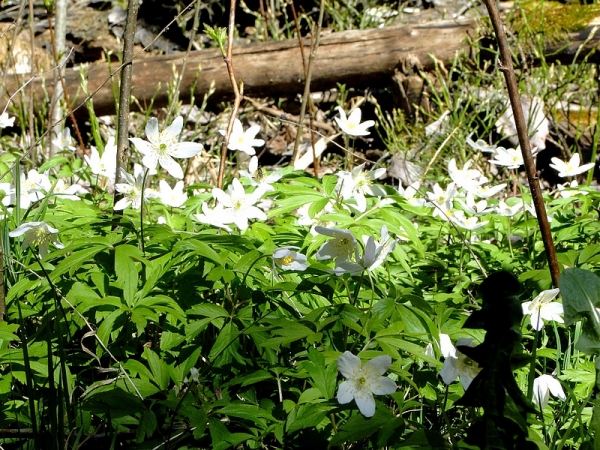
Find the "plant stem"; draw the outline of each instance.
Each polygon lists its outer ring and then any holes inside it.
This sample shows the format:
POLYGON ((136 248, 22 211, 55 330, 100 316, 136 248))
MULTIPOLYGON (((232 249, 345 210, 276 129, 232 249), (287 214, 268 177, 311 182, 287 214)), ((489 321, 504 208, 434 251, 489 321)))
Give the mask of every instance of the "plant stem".
POLYGON ((321 0, 318 20, 313 43, 309 57, 306 72, 305 83, 303 97, 299 115, 298 128, 291 161, 292 167, 298 158, 298 152, 299 144, 302 133, 303 122, 310 93, 310 86, 312 75, 313 64, 320 41, 320 37, 324 13, 325 4, 325 0, 321 0))
POLYGON ((495 0, 484 0, 497 38, 500 56, 499 70, 503 72, 505 79, 512 110, 530 189, 545 249, 551 276, 554 287, 558 287, 559 275, 559 267, 542 195, 538 177, 531 151, 531 146, 527 131, 527 127, 521 103, 509 46, 502 22, 499 15, 495 0))
POLYGON ((243 95, 243 85, 239 89, 235 76, 233 64, 233 55, 232 53, 235 30, 235 18, 236 0, 231 0, 230 5, 230 9, 228 31, 228 36, 227 53, 224 57, 228 73, 234 94, 234 100, 232 112, 227 126, 225 139, 222 146, 217 183, 217 187, 221 189, 223 182, 224 172, 227 154, 227 149, 233 126, 243 95))
MULTIPOLYGON (((139 4, 139 0, 129 0, 128 6, 127 17, 123 37, 124 41, 123 48, 123 63, 121 71, 121 78, 119 100, 117 139, 117 155, 115 179, 115 184, 121 183, 121 169, 127 168, 128 150, 128 138, 129 108, 131 92, 132 74, 132 63, 135 33, 139 4)), ((124 196, 115 189, 114 205, 124 196)), ((122 214, 122 211, 116 211, 115 214, 122 214)))

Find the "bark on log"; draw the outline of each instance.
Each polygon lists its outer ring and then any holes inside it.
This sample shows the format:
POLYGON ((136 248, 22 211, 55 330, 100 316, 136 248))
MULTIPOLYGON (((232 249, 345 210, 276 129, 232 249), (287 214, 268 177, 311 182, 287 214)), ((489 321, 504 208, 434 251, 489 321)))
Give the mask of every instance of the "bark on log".
MULTIPOLYGON (((453 20, 434 23, 335 33, 323 36, 316 59, 311 85, 313 91, 324 90, 341 83, 354 86, 363 85, 375 86, 383 82, 387 83, 402 61, 409 57, 417 59, 425 71, 434 68, 434 59, 447 63, 462 49, 468 49, 466 37, 475 35, 476 22, 472 20, 453 20)), ((237 77, 244 82, 244 94, 251 96, 265 96, 288 95, 303 91, 304 73, 298 40, 293 39, 284 41, 234 46, 234 65, 237 77)), ((213 100, 223 99, 232 93, 225 65, 218 49, 207 49, 190 53, 181 85, 181 99, 186 101, 195 82, 194 94, 196 99, 201 99, 214 80, 213 100), (199 65, 203 69, 196 80, 199 65)), ((167 104, 167 85, 173 78, 172 65, 180 72, 184 53, 154 57, 137 56, 133 64, 133 93, 142 107, 146 107, 154 96, 154 107, 167 104)), ((98 63, 90 66, 87 73, 89 93, 96 91, 93 98, 95 111, 99 115, 114 113, 115 107, 112 84, 116 82, 118 71, 111 74, 106 63, 98 63)), ((600 36, 591 35, 591 27, 581 32, 572 33, 565 44, 555 43, 547 48, 545 53, 555 59, 571 60, 579 49, 580 58, 594 50, 600 41, 600 36)), ((39 102, 52 95, 52 74, 45 79, 36 77, 24 90, 26 95, 16 95, 12 101, 16 103, 33 95, 39 102)), ((66 70, 66 87, 74 109, 81 107, 84 99, 80 86, 80 77, 77 69, 66 70)), ((30 78, 25 75, 7 81, 0 103, 2 109, 9 98, 30 78)), ((304 46, 307 58, 310 47, 309 39, 305 39, 304 46)))

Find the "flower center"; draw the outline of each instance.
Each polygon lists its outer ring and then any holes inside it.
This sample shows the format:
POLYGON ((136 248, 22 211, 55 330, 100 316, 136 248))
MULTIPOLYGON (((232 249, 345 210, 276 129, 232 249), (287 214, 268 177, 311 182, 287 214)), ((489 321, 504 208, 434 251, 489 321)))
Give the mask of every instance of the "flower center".
POLYGON ((279 259, 280 263, 283 265, 290 265, 294 260, 293 256, 289 255, 279 259))
POLYGON ((361 376, 357 381, 360 386, 364 386, 366 384, 367 380, 364 376, 361 376))

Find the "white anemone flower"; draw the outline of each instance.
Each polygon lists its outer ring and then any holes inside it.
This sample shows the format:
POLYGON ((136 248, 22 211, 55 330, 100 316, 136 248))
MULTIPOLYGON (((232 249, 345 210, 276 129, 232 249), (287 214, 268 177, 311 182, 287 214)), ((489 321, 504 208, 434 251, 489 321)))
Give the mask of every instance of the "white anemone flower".
POLYGON ((345 273, 351 273, 349 274, 359 273, 365 270, 373 271, 380 266, 394 249, 397 241, 389 236, 386 225, 381 227, 381 238, 377 243, 371 235, 365 238, 365 246, 362 257, 355 262, 345 261, 340 261, 336 266, 333 272, 337 275, 341 275, 345 273))
POLYGON ((554 163, 549 165, 560 173, 557 174, 561 177, 571 177, 586 172, 595 166, 594 162, 586 164, 580 166, 580 156, 578 153, 574 153, 568 162, 564 162, 558 158, 555 157, 551 158, 552 163, 554 163))
POLYGON ((378 356, 372 359, 361 367, 361 360, 350 352, 346 351, 337 359, 337 364, 339 372, 347 379, 340 384, 337 395, 337 399, 340 404, 346 404, 354 400, 358 407, 360 412, 366 417, 372 417, 375 412, 375 401, 372 395, 386 395, 394 393, 397 388, 396 383, 388 377, 382 376, 389 368, 391 364, 391 357, 387 355, 378 356))
POLYGON ((124 183, 117 183, 114 188, 120 193, 124 195, 114 206, 114 210, 123 210, 131 205, 132 209, 139 209, 142 202, 142 190, 144 195, 144 201, 146 202, 151 198, 155 198, 159 195, 153 190, 148 188, 144 188, 144 177, 145 171, 140 165, 136 164, 134 166, 134 177, 121 168, 121 179, 125 181, 124 183))
POLYGON ((386 172, 386 168, 380 168, 370 171, 364 171, 366 162, 352 169, 352 172, 343 171, 337 172, 338 180, 335 189, 340 195, 343 200, 354 199, 356 202, 356 207, 359 212, 365 212, 367 203, 365 195, 379 196, 380 197, 385 196, 385 192, 380 186, 373 184, 375 180, 382 177, 386 172))
POLYGON ((507 184, 501 184, 493 186, 480 185, 472 188, 470 187, 464 188, 469 192, 478 197, 485 199, 490 198, 501 192, 506 188, 507 184))
POLYGON ((468 189, 475 189, 479 186, 488 182, 488 181, 478 169, 470 169, 473 160, 468 160, 464 165, 462 169, 458 169, 455 158, 453 158, 449 161, 448 168, 449 175, 457 187, 468 189))
POLYGON ((447 216, 452 216, 453 202, 457 194, 455 183, 452 182, 443 190, 437 182, 432 188, 432 192, 427 192, 427 196, 429 200, 428 206, 434 207, 433 213, 433 217, 439 217, 444 220, 448 220, 447 216))
POLYGON ((484 140, 480 139, 476 141, 474 141, 468 137, 466 139, 467 144, 472 148, 477 151, 479 151, 483 153, 494 153, 496 146, 494 145, 488 145, 484 140))
POLYGON ((77 149, 72 145, 72 140, 70 130, 67 126, 53 141, 52 139, 52 144, 58 151, 67 150, 72 152, 77 149))
POLYGON ((241 231, 247 230, 249 219, 267 220, 266 214, 255 205, 260 199, 264 193, 264 190, 258 188, 248 195, 244 188, 236 177, 229 186, 227 192, 217 188, 213 189, 212 194, 215 199, 225 207, 223 213, 225 216, 225 224, 231 223, 235 223, 241 231))
POLYGON ((248 168, 248 171, 240 170, 239 172, 241 176, 248 179, 251 185, 260 188, 265 192, 270 192, 275 190, 271 184, 278 181, 281 179, 282 175, 276 172, 275 173, 265 174, 258 166, 258 158, 254 155, 250 160, 248 168))
POLYGON ((426 200, 421 198, 416 198, 416 194, 417 194, 420 188, 420 181, 416 181, 411 184, 405 188, 400 185, 398 189, 399 194, 412 206, 423 206, 426 204, 426 200))
POLYGON ((341 117, 335 117, 334 119, 343 132, 351 136, 367 136, 371 132, 366 130, 371 127, 376 123, 372 120, 369 120, 362 123, 361 122, 362 113, 360 108, 354 108, 348 117, 342 107, 338 106, 337 109, 341 117))
POLYGON ((178 142, 178 137, 183 129, 183 118, 179 115, 172 123, 172 124, 161 132, 158 129, 158 120, 155 118, 150 118, 145 128, 147 141, 139 138, 131 138, 129 139, 143 156, 142 162, 144 166, 150 169, 156 169, 157 164, 164 168, 172 176, 179 179, 183 179, 183 171, 181 167, 173 158, 191 158, 200 152, 203 148, 201 144, 190 142, 178 142))
POLYGON ((316 255, 317 260, 322 260, 335 259, 338 263, 342 261, 348 261, 354 257, 354 258, 358 259, 358 248, 356 239, 353 233, 348 230, 333 228, 328 228, 320 226, 315 226, 315 231, 320 234, 334 238, 322 244, 316 255))
POLYGON ((562 401, 566 401, 566 396, 562 387, 559 381, 550 375, 544 374, 534 379, 533 392, 533 400, 535 404, 539 406, 540 409, 544 409, 548 405, 550 393, 562 401))
POLYGON ((194 216, 199 222, 217 227, 218 228, 222 228, 230 232, 232 231, 230 227, 226 224, 232 223, 230 222, 231 217, 227 215, 223 205, 219 203, 212 209, 209 208, 206 202, 202 202, 201 208, 202 210, 202 214, 194 214, 194 216))
POLYGON ((24 240, 21 248, 26 249, 31 246, 38 246, 39 254, 41 258, 44 258, 48 252, 49 243, 52 242, 57 248, 61 249, 65 247, 57 239, 58 230, 50 226, 44 222, 30 222, 19 225, 19 227, 9 233, 9 237, 18 237, 24 235, 24 240))
POLYGON ((515 149, 511 148, 506 149, 503 147, 497 147, 494 152, 494 158, 489 161, 491 163, 500 166, 505 166, 510 169, 516 169, 524 164, 522 154, 520 148, 515 149))
POLYGON ((485 226, 490 221, 481 221, 475 216, 470 217, 466 217, 464 211, 460 210, 456 210, 450 217, 450 219, 453 223, 462 228, 472 231, 480 228, 485 226))
POLYGON ((498 204, 495 208, 496 213, 502 216, 507 217, 512 217, 520 211, 523 207, 523 203, 517 203, 513 205, 508 205, 504 200, 500 200, 498 204))
POLYGON ((181 207, 188 198, 187 193, 183 191, 184 185, 183 181, 178 181, 172 189, 166 181, 162 180, 159 183, 159 197, 162 203, 170 207, 177 208, 181 207))
POLYGON ((558 195, 563 198, 570 198, 579 195, 585 196, 589 192, 578 189, 578 184, 577 180, 573 180, 569 183, 561 184, 557 184, 558 195))
POLYGON ((530 322, 533 329, 538 331, 542 329, 544 325, 544 320, 549 321, 555 321, 560 323, 564 323, 562 316, 563 312, 563 305, 560 303, 551 301, 559 294, 559 288, 541 291, 532 301, 524 302, 522 305, 524 315, 530 315, 530 322))
POLYGON ((68 185, 63 179, 59 179, 54 186, 52 190, 52 194, 62 199, 66 199, 76 201, 78 201, 82 199, 78 196, 87 194, 86 189, 82 186, 78 184, 68 185))
POLYGON ((9 118, 9 114, 5 112, 0 115, 0 128, 4 128, 11 127, 14 125, 15 117, 9 118))
POLYGON ((115 143, 115 138, 111 137, 108 141, 101 156, 96 148, 93 145, 90 150, 91 154, 89 156, 84 154, 84 158, 90 167, 93 174, 102 176, 111 179, 115 179, 116 169, 116 165, 117 147, 115 143))
MULTIPOLYGON (((260 130, 260 126, 256 125, 251 126, 245 131, 244 131, 240 120, 236 118, 233 124, 232 132, 229 139, 227 148, 232 151, 239 150, 251 156, 256 154, 254 147, 259 147, 265 144, 264 140, 255 138, 260 130)), ((221 135, 226 136, 226 130, 218 130, 221 135)))
MULTIPOLYGON (((449 384, 455 381, 457 377, 459 378, 464 390, 466 391, 475 377, 478 375, 481 370, 477 362, 476 362, 461 352, 456 348, 454 355, 448 349, 444 362, 440 375, 445 384, 449 384)), ((465 346, 474 347, 475 345, 472 339, 462 338, 457 340, 457 346, 465 346)))
POLYGON ((283 270, 304 271, 308 267, 307 263, 307 259, 305 255, 296 251, 298 247, 287 246, 285 247, 277 248, 273 253, 273 261, 276 266, 283 270))

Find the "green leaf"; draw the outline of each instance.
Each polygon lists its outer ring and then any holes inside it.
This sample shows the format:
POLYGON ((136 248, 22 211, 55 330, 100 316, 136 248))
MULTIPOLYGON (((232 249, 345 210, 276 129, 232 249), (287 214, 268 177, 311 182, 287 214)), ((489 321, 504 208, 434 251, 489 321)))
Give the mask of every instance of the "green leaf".
POLYGON ((138 444, 143 442, 146 438, 150 438, 156 429, 157 427, 157 420, 155 414, 150 410, 143 410, 141 416, 136 432, 136 441, 138 444))
POLYGON ((355 442, 369 437, 390 421, 395 418, 389 409, 381 407, 378 403, 375 415, 368 419, 360 414, 354 415, 344 424, 339 427, 339 431, 332 438, 330 442, 331 447, 340 446, 347 442, 355 442))
POLYGON ((166 390, 168 386, 170 379, 169 374, 169 370, 167 364, 154 352, 148 348, 144 348, 143 356, 147 360, 153 376, 153 381, 159 386, 161 390, 166 390))
POLYGON ((561 275, 559 280, 563 303, 565 324, 568 326, 579 320, 583 319, 583 323, 582 332, 576 344, 575 348, 588 354, 596 355, 600 355, 600 311, 597 309, 600 302, 600 277, 591 272, 580 269, 567 269, 561 275))
POLYGON ((298 406, 294 415, 290 414, 286 423, 286 428, 289 434, 305 428, 313 428, 320 424, 329 412, 331 411, 332 407, 324 404, 309 404, 298 406))
POLYGON ((115 247, 115 272, 117 276, 118 285, 123 291, 123 295, 125 300, 130 306, 133 305, 134 296, 138 289, 138 271, 134 259, 139 260, 144 259, 143 254, 139 248, 126 244, 115 247))

